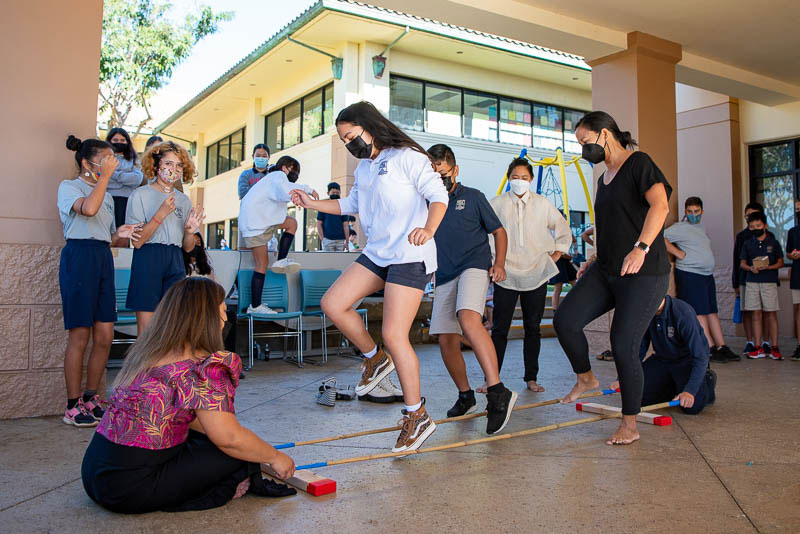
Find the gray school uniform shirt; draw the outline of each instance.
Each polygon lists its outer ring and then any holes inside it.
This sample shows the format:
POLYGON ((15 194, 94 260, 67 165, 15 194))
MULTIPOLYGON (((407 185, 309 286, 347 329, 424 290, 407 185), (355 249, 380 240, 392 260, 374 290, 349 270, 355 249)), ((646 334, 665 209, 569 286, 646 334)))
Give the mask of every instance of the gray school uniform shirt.
POLYGON ((664 237, 686 253, 685 259, 676 259, 675 268, 682 271, 707 276, 712 274, 715 266, 715 260, 711 246, 711 241, 701 224, 691 224, 687 222, 678 222, 667 228, 664 232, 664 237))
POLYGON ((135 160, 126 160, 119 154, 115 154, 119 164, 113 173, 109 181, 107 192, 113 196, 122 197, 129 197, 134 190, 142 185, 143 177, 143 173, 136 165, 135 160))
MULTIPOLYGON (((178 190, 173 190, 176 209, 165 218, 161 225, 159 225, 147 243, 171 245, 182 247, 185 225, 192 207, 192 203, 188 196, 178 190)), ((126 215, 126 224, 143 224, 149 222, 161 206, 170 193, 165 193, 155 189, 149 185, 145 185, 134 190, 128 201, 126 215)))
POLYGON ((62 181, 58 189, 57 204, 63 227, 63 234, 65 239, 93 239, 110 243, 112 234, 116 231, 113 200, 109 192, 105 193, 102 205, 95 216, 88 217, 75 212, 72 208, 76 200, 87 197, 93 192, 94 188, 80 179, 62 181))

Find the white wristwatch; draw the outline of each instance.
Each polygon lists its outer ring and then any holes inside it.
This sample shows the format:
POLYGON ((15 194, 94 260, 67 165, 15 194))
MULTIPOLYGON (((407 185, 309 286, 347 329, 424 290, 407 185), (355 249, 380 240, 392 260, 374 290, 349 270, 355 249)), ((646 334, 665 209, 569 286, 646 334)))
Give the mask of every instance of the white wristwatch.
POLYGON ((645 243, 641 241, 637 241, 634 246, 635 248, 639 248, 645 252, 645 254, 649 253, 650 247, 645 243))

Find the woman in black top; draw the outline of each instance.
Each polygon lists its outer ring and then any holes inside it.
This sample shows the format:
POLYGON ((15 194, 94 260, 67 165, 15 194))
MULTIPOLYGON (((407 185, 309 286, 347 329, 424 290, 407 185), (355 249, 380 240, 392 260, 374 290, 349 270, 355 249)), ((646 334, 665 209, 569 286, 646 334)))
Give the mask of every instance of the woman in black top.
POLYGON ((669 210, 668 199, 672 190, 661 171, 646 153, 631 151, 635 144, 629 132, 622 132, 612 117, 605 112, 595 111, 587 114, 578 122, 575 135, 582 146, 583 158, 594 164, 605 162, 607 170, 598 180, 595 202, 595 244, 596 256, 581 268, 578 282, 557 309, 554 324, 559 340, 577 376, 577 383, 561 403, 574 402, 585 391, 598 387, 599 383, 591 369, 584 327, 593 320, 613 309, 614 313, 610 333, 612 351, 620 382, 622 401, 622 423, 607 444, 629 444, 639 439, 635 416, 640 412, 643 387, 643 378, 639 355, 643 336, 668 289, 670 268, 663 235, 663 226, 669 210))

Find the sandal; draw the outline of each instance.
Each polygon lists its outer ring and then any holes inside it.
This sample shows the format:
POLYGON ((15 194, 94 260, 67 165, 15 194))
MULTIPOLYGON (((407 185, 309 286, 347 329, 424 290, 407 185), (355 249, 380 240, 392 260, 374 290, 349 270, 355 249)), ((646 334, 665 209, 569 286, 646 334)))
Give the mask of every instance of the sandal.
POLYGON ((597 360, 608 361, 614 361, 614 358, 611 351, 607 350, 597 355, 596 358, 597 360))

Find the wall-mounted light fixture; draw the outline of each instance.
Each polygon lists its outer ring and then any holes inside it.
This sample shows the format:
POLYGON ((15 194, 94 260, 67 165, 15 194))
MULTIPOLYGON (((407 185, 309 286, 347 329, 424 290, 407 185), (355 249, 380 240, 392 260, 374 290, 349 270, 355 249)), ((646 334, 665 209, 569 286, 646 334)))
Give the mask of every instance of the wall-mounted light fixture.
POLYGON ((401 35, 400 35, 379 54, 372 57, 373 76, 377 79, 381 79, 385 71, 387 57, 386 59, 385 54, 406 35, 409 33, 410 29, 407 25, 401 35))
POLYGON ((301 42, 294 39, 290 36, 287 36, 287 40, 316 52, 327 56, 331 58, 331 68, 334 80, 340 80, 343 72, 343 59, 341 58, 307 44, 301 42))

